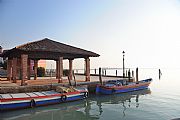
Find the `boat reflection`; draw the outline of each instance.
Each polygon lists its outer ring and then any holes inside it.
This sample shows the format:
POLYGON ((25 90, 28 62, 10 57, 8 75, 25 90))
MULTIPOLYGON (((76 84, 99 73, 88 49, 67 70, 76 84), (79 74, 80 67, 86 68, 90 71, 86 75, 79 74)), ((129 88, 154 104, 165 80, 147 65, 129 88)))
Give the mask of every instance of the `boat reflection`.
POLYGON ((101 115, 103 111, 102 106, 104 106, 104 104, 117 104, 117 105, 121 104, 123 107, 123 112, 122 110, 123 116, 125 116, 125 112, 128 106, 130 109, 132 100, 136 99, 135 100, 135 106, 131 106, 134 107, 138 108, 139 106, 139 102, 140 96, 147 95, 147 94, 151 94, 151 90, 150 89, 146 89, 144 90, 136 91, 132 92, 119 94, 109 95, 100 95, 92 97, 90 100, 95 101, 96 101, 96 104, 99 108, 99 115, 101 115))
POLYGON ((31 119, 31 120, 39 118, 37 119, 40 120, 64 120, 75 119, 73 120, 80 119, 87 119, 96 120, 100 118, 102 114, 105 109, 105 107, 103 111, 103 107, 104 105, 113 104, 119 104, 123 106, 123 108, 122 112, 125 117, 125 112, 127 108, 127 107, 139 107, 139 101, 141 97, 140 96, 146 95, 151 93, 150 89, 146 89, 146 90, 137 91, 133 92, 120 94, 108 95, 92 95, 88 97, 90 98, 80 101, 78 101, 61 104, 42 107, 39 107, 30 109, 26 109, 22 110, 12 111, 1 113, 1 116, 2 120, 8 119, 9 120, 18 120, 31 119), (137 103, 135 105, 133 104, 131 105, 132 101, 133 102, 137 103))

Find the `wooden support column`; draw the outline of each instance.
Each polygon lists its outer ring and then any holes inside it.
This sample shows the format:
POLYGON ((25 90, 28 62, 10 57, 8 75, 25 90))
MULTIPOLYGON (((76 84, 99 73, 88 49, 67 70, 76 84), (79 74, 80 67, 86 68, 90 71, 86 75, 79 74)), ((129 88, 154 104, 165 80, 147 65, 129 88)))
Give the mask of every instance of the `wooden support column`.
POLYGON ((91 59, 87 58, 85 60, 85 69, 86 71, 85 70, 86 81, 90 81, 90 60, 91 59))
POLYGON ((37 72, 38 64, 38 60, 34 60, 34 80, 37 80, 37 72))
POLYGON ((28 80, 30 80, 31 72, 31 60, 29 58, 28 61, 27 74, 28 80))
POLYGON ((71 59, 69 59, 69 79, 72 80, 73 74, 73 60, 71 59))
POLYGON ((25 85, 25 80, 27 80, 27 69, 28 59, 28 55, 24 54, 22 54, 21 57, 21 72, 22 70, 21 74, 22 72, 21 76, 22 74, 21 86, 25 85))
POLYGON ((12 63, 12 75, 13 83, 16 83, 17 75, 17 58, 13 58, 12 63))
POLYGON ((12 60, 8 58, 7 65, 7 78, 10 82, 11 81, 12 75, 12 60))

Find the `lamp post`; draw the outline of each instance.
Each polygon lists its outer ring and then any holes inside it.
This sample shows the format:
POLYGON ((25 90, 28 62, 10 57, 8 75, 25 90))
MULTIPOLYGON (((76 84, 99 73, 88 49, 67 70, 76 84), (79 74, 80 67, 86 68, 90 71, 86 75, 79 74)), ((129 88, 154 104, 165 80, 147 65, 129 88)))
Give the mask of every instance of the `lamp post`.
POLYGON ((122 52, 123 56, 123 79, 125 76, 125 67, 124 60, 125 52, 124 51, 122 52))

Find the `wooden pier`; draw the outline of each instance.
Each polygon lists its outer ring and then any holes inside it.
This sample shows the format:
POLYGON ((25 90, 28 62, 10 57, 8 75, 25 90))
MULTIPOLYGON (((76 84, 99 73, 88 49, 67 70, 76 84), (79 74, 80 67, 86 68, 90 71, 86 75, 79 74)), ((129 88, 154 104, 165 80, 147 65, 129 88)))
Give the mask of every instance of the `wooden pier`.
MULTIPOLYGON (((62 83, 58 83, 58 79, 57 79, 54 77, 51 78, 47 77, 43 77, 43 79, 38 78, 37 80, 27 80, 25 86, 21 86, 21 80, 17 80, 17 82, 16 83, 12 83, 4 78, 4 79, 0 81, 0 93, 12 93, 27 92, 49 90, 56 90, 54 89, 58 86, 69 86, 69 82, 68 79, 64 78, 62 81, 62 83)), ((76 86, 86 86, 89 90, 90 92, 94 92, 96 85, 100 84, 99 80, 99 76, 90 76, 91 81, 86 81, 82 79, 86 76, 82 75, 76 75, 76 86)), ((108 77, 102 76, 102 82, 106 82, 108 80, 118 79, 122 79, 123 78, 115 77, 108 77)), ((73 82, 74 82, 75 81, 70 81, 73 82)), ((71 84, 74 85, 73 83, 71 84)), ((126 77, 125 79, 127 79, 126 77)))

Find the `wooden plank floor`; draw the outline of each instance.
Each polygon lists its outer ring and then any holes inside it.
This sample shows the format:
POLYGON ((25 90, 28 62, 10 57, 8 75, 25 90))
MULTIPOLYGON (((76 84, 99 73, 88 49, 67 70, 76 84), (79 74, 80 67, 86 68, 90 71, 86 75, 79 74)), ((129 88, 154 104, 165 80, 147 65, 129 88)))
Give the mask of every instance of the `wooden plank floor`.
MULTIPOLYGON (((56 84, 58 83, 58 79, 55 79, 55 77, 38 77, 38 79, 37 80, 33 80, 33 78, 30 79, 32 80, 27 80, 24 82, 28 85, 43 85, 52 84, 56 84)), ((13 86, 19 86, 21 84, 21 80, 17 80, 17 83, 12 83, 12 81, 7 81, 7 79, 5 78, 0 78, 0 87, 13 86)), ((85 80, 85 76, 80 75, 76 75, 76 82, 78 83, 82 82, 86 82, 85 80)), ((97 82, 99 81, 99 77, 97 76, 91 76, 91 82, 97 82)), ((118 79, 120 78, 110 77, 102 77, 103 81, 107 80, 118 79)), ((60 84, 68 84, 69 82, 67 78, 68 77, 63 77, 62 83, 60 84)))

